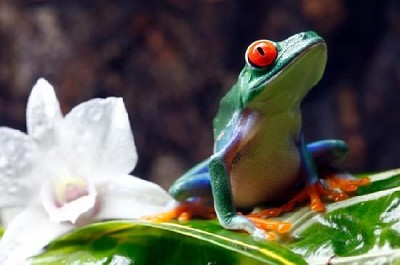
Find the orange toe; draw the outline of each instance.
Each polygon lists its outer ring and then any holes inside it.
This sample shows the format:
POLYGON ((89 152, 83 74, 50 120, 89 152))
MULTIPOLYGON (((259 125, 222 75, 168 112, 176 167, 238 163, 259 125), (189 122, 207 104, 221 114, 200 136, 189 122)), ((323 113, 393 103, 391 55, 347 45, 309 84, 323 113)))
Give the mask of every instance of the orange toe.
POLYGON ((334 188, 332 189, 337 188, 345 192, 355 192, 358 188, 360 186, 364 186, 369 184, 371 180, 367 177, 359 179, 355 179, 341 178, 337 176, 332 176, 327 178, 326 177, 327 184, 328 182, 329 187, 334 188))
POLYGON ((246 216, 256 218, 269 217, 275 217, 280 216, 283 212, 283 211, 282 207, 279 207, 275 208, 270 208, 266 209, 256 212, 251 213, 246 216))
POLYGON ((172 209, 168 211, 164 212, 151 216, 145 217, 142 219, 157 222, 167 222, 176 219, 181 222, 187 221, 194 217, 197 217, 206 219, 210 219, 215 218, 215 211, 213 207, 204 206, 201 202, 185 202, 172 209))
POLYGON ((281 234, 283 233, 287 233, 290 229, 291 228, 291 224, 287 222, 280 221, 268 219, 259 218, 250 216, 247 217, 259 228, 266 231, 271 230, 275 231, 281 234))
POLYGON ((310 200, 310 208, 314 211, 320 212, 325 210, 325 206, 323 202, 322 198, 328 198, 334 201, 340 201, 348 198, 349 194, 357 190, 359 186, 367 185, 371 182, 369 178, 355 179, 351 179, 341 178, 337 176, 332 176, 324 179, 329 183, 326 188, 320 180, 307 186, 295 196, 285 204, 280 207, 261 210, 261 211, 249 214, 248 216, 256 218, 267 217, 275 217, 279 216, 283 213, 293 211, 296 206, 310 200))
POLYGON ((324 189, 321 183, 322 182, 317 181, 316 183, 309 185, 306 188, 306 192, 308 196, 310 199, 310 208, 314 211, 320 212, 325 210, 325 207, 322 201, 321 197, 323 189, 324 189))
POLYGON ((281 215, 282 213, 289 212, 293 211, 295 207, 299 204, 304 202, 307 200, 308 196, 306 189, 304 189, 295 196, 285 204, 279 207, 274 208, 270 208, 264 209, 260 211, 252 213, 247 216, 251 217, 255 217, 257 218, 266 217, 277 217, 281 215))

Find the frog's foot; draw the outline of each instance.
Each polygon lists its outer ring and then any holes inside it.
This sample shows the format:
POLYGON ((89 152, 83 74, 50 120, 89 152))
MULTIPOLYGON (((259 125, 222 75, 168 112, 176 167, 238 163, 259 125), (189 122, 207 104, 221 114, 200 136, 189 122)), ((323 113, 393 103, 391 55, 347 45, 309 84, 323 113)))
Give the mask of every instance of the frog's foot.
POLYGON ((318 196, 320 189, 320 185, 313 184, 308 187, 300 192, 285 204, 279 207, 273 208, 269 208, 256 212, 252 213, 248 215, 249 218, 253 217, 257 218, 266 217, 275 217, 279 216, 283 213, 292 211, 297 205, 307 201, 308 197, 312 199, 310 200, 315 202, 313 207, 320 208, 322 203, 318 196))
POLYGON ((318 187, 315 191, 315 195, 310 196, 311 202, 311 209, 315 211, 323 211, 325 208, 321 200, 321 196, 326 197, 330 199, 335 202, 347 199, 352 194, 357 191, 358 187, 367 185, 370 183, 370 179, 367 177, 359 179, 355 179, 339 177, 338 175, 332 174, 332 175, 325 177, 326 185, 324 185, 319 181, 318 187))
POLYGON ((322 200, 323 197, 327 197, 333 201, 340 201, 348 198, 350 194, 355 192, 359 186, 364 186, 370 184, 370 179, 366 177, 367 178, 355 179, 344 178, 334 175, 325 178, 327 185, 324 185, 320 180, 308 186, 285 204, 279 207, 267 209, 248 215, 251 217, 275 217, 279 216, 283 213, 292 211, 296 206, 310 200, 310 208, 314 211, 320 212, 325 210, 325 206, 322 200))
POLYGON ((367 177, 362 178, 358 179, 343 178, 338 176, 334 174, 331 175, 325 178, 325 179, 328 185, 331 189, 337 189, 341 190, 346 193, 351 193, 357 191, 358 187, 363 186, 370 184, 370 179, 367 177))
POLYGON ((291 224, 290 223, 276 220, 261 218, 248 215, 247 218, 258 228, 262 230, 266 233, 267 237, 268 240, 275 241, 277 238, 277 233, 282 234, 286 233, 290 230, 291 226, 291 224))
POLYGON ((179 221, 184 222, 189 220, 194 217, 198 217, 204 219, 212 219, 216 217, 215 211, 213 207, 204 206, 201 201, 195 201, 191 202, 184 202, 180 204, 172 209, 168 211, 164 212, 151 216, 144 217, 143 219, 156 222, 167 222, 176 219, 179 221))
POLYGON ((286 233, 291 227, 290 223, 267 219, 248 216, 243 214, 239 212, 238 213, 232 212, 225 215, 219 215, 218 217, 219 222, 225 229, 242 231, 246 232, 251 235, 258 240, 268 240, 272 241, 276 240, 279 234, 286 233))
MULTIPOLYGON (((315 211, 323 211, 325 208, 321 198, 327 192, 321 182, 317 180, 317 182, 308 186, 285 204, 279 207, 266 209, 253 213, 249 214, 250 217, 275 217, 279 216, 284 213, 293 211, 296 206, 305 202, 309 199, 310 201, 310 208, 315 211)), ((333 193, 337 193, 334 191, 329 191, 331 197, 333 193)))

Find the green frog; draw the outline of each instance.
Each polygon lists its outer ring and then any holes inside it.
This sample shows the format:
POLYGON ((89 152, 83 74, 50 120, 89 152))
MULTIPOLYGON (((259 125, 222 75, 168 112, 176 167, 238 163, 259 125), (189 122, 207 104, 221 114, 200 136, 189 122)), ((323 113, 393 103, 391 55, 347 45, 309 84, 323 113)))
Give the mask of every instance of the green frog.
MULTIPOLYGON (((282 212, 292 210, 297 203, 310 199, 312 210, 323 211, 325 207, 320 197, 327 196, 339 201, 347 197, 345 192, 336 192, 334 184, 330 186, 320 178, 320 172, 348 154, 347 144, 340 140, 323 140, 306 145, 301 129, 302 117, 300 106, 303 99, 322 77, 327 59, 327 45, 317 33, 310 31, 297 34, 280 42, 265 40, 256 41, 249 46, 245 55, 245 65, 236 83, 221 101, 218 112, 214 119, 214 150, 211 156, 190 170, 176 181, 170 188, 169 193, 184 205, 191 205, 188 202, 200 199, 202 204, 213 203, 216 215, 221 225, 227 229, 244 230, 258 238, 267 238, 271 236, 267 231, 270 226, 266 224, 263 217, 278 215, 282 212), (290 201, 281 207, 247 216, 237 212, 238 209, 251 209, 257 206, 290 201)), ((356 190, 357 186, 367 184, 368 180, 343 180, 338 179, 330 183, 341 183, 340 187, 349 190, 356 190)), ((279 223, 274 229, 280 232, 285 232, 290 228, 289 224, 279 223)), ((175 217, 187 211, 188 207, 178 207, 173 216, 175 217)))

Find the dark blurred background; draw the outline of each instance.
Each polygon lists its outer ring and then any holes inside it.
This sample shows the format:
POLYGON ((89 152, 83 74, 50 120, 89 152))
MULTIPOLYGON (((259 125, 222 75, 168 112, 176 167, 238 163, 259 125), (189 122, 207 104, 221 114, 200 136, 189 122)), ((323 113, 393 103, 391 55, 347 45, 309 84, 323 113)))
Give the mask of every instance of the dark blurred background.
POLYGON ((353 171, 372 171, 400 167, 400 113, 397 109, 400 105, 400 0, 292 0, 270 1, 194 0, 136 1, 106 0, 0 0, 0 124, 25 130, 25 111, 27 98, 32 86, 39 77, 43 76, 55 86, 64 112, 68 112, 74 105, 94 97, 122 96, 128 109, 140 159, 134 175, 154 180, 166 187, 182 172, 211 153, 213 140, 211 123, 220 99, 235 81, 244 63, 244 52, 251 42, 260 38, 280 40, 303 30, 315 30, 327 40, 329 51, 328 66, 322 81, 309 95, 303 104, 304 128, 307 141, 329 138, 346 139, 352 151, 344 166, 353 171))

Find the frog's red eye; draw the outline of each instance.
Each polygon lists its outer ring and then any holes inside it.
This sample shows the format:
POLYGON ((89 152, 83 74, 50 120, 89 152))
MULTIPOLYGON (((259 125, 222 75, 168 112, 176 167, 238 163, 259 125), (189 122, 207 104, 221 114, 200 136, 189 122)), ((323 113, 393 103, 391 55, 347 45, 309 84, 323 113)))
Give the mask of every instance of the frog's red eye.
POLYGON ((273 42, 266 40, 259 40, 254 42, 248 47, 247 52, 248 61, 252 64, 257 67, 264 67, 268 66, 273 63, 277 56, 278 52, 276 47, 273 42))

